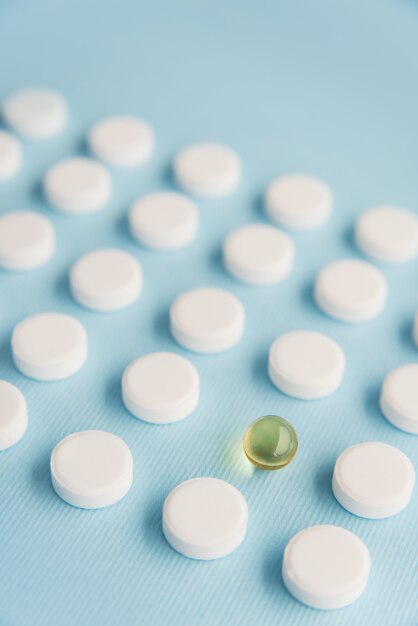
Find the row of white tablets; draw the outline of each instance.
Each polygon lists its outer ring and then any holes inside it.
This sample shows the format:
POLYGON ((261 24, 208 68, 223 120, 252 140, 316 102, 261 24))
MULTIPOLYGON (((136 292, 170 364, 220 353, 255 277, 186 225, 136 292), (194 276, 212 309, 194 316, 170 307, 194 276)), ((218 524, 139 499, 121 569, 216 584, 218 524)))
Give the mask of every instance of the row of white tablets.
MULTIPOLYGON (((59 495, 69 503, 82 508, 101 508, 115 503, 125 495, 132 484, 133 462, 129 448, 119 437, 103 431, 82 431, 64 438, 54 449, 51 459, 51 467, 53 483, 59 495), (121 483, 124 476, 129 477, 123 488, 116 493, 113 488, 115 484, 121 483), (70 490, 74 495, 70 498, 66 495, 70 490)), ((335 497, 346 510, 361 517, 372 519, 382 519, 398 514, 407 506, 411 497, 415 481, 415 470, 407 456, 394 446, 379 442, 367 442, 352 446, 343 451, 335 463, 332 486, 335 497)), ((196 505, 203 518, 196 526, 201 525, 213 514, 219 515, 220 508, 226 514, 228 506, 222 507, 217 503, 208 502, 204 494, 196 492, 190 502, 190 506, 185 508, 187 513, 196 505), (204 504, 198 506, 197 502, 201 496, 204 504)), ((25 404, 11 384, 7 391, 10 401, 15 400, 20 404, 21 414, 25 414, 25 404)), ((218 558, 191 554, 185 554, 194 558, 218 558)))
MULTIPOLYGON (((313 176, 292 174, 276 178, 267 188, 265 194, 266 213, 276 222, 290 228, 309 229, 321 226, 330 216, 333 203, 333 193, 327 184, 313 176)), ((367 210, 356 222, 355 237, 359 248, 374 259, 386 263, 402 263, 418 255, 418 220, 412 212, 397 207, 383 206, 367 210)), ((235 190, 240 181, 242 168, 239 156, 231 149, 221 144, 205 143, 190 146, 181 151, 174 160, 173 169, 178 185, 193 195, 205 197, 226 195, 235 190)), ((52 205, 65 212, 76 213, 94 211, 105 205, 110 193, 110 178, 104 167, 93 159, 75 158, 63 162, 51 168, 44 180, 45 192, 52 205)), ((139 118, 124 115, 105 118, 94 124, 88 133, 87 142, 92 154, 111 167, 129 168, 143 166, 151 157, 154 150, 154 133, 149 124, 139 118)), ((7 125, 18 134, 28 139, 45 139, 55 136, 66 127, 68 116, 68 106, 62 95, 51 89, 38 88, 20 90, 7 98, 2 107, 2 116, 7 125)), ((21 150, 17 141, 8 133, 2 131, 0 135, 0 180, 9 178, 18 169, 21 159, 21 150)), ((249 256, 258 256, 260 234, 255 231, 254 242, 250 233, 245 233, 245 240, 250 247, 249 256), (250 252, 253 245, 256 252, 250 252)), ((230 247, 239 251, 243 244, 236 241, 230 247)))
MULTIPOLYGON (((326 335, 302 330, 285 333, 273 343, 269 354, 268 371, 272 383, 284 393, 300 399, 321 398, 333 393, 341 383, 345 367, 345 359, 341 348, 326 335)), ((41 314, 26 319, 16 326, 12 341, 14 361, 21 371, 34 378, 43 380, 64 378, 78 370, 85 361, 87 353, 87 335, 79 322, 68 316, 56 314, 41 314), (31 353, 27 353, 26 346, 30 346, 31 353)), ((234 346, 243 335, 245 315, 241 302, 229 292, 216 288, 198 288, 184 293, 176 298, 170 307, 170 324, 172 335, 180 345, 192 351, 204 353, 220 352, 234 346)), ((132 256, 122 250, 104 249, 87 254, 75 263, 70 273, 70 283, 74 298, 83 305, 101 311, 110 311, 133 302, 141 294, 142 274, 140 266, 132 256)), ((393 424, 415 433, 417 418, 414 409, 415 370, 413 364, 402 368, 385 383, 382 394, 382 409, 393 424), (387 406, 404 407, 396 412, 387 406)))
MULTIPOLYGON (((122 398, 127 409, 134 415, 144 421, 161 424, 174 422, 189 416, 195 409, 199 401, 200 381, 198 372, 188 359, 171 352, 156 352, 141 356, 127 367, 122 378, 122 398)), ((15 365, 23 374, 40 381, 61 380, 77 372, 86 362, 88 350, 87 334, 81 323, 71 316, 53 313, 45 313, 29 317, 19 323, 12 333, 12 354, 15 365)), ((334 341, 322 334, 305 331, 293 331, 282 335, 272 344, 269 356, 269 375, 274 385, 283 392, 296 398, 310 399, 323 397, 333 392, 340 383, 344 372, 345 360, 342 350, 334 341)), ((393 425, 407 432, 418 433, 418 385, 418 364, 409 364, 400 367, 389 373, 382 386, 380 404, 382 412, 393 425)), ((27 418, 22 422, 22 402, 10 404, 6 397, 0 394, 0 440, 5 442, 0 449, 8 447, 18 441, 25 432, 27 418)), ((225 337, 219 335, 218 342, 225 337)), ((206 341, 212 340, 208 334, 206 341)))
MULTIPOLYGON (((111 182, 110 175, 105 165, 113 167, 141 167, 152 157, 154 146, 154 134, 148 123, 138 118, 126 116, 115 116, 100 121, 88 132, 88 144, 91 152, 96 158, 76 157, 64 160, 50 168, 43 181, 44 192, 51 205, 59 211, 69 214, 78 214, 91 213, 104 208, 110 198, 111 190, 111 182)), ((197 196, 208 197, 225 195, 233 191, 239 183, 241 172, 240 158, 227 147, 220 144, 208 143, 194 145, 184 149, 175 158, 173 168, 177 183, 187 192, 197 196)), ((177 219, 177 206, 173 205, 173 220, 177 219)))
MULTIPOLYGON (((249 284, 264 285, 276 283, 287 277, 293 266, 294 246, 290 237, 275 227, 261 224, 251 224, 235 229, 225 240, 223 246, 224 265, 231 275, 241 281, 249 284)), ((383 307, 387 291, 386 282, 380 271, 365 262, 350 259, 329 264, 319 275, 315 289, 315 296, 319 306, 332 316, 347 322, 363 321, 377 315, 383 307)), ((196 236, 198 224, 198 212, 195 203, 184 195, 174 192, 156 192, 143 197, 134 203, 129 215, 130 230, 134 238, 143 245, 159 250, 177 249, 191 242, 196 236)), ((55 237, 52 225, 47 218, 31 211, 20 211, 4 215, 0 220, 0 266, 11 270, 25 270, 40 266, 52 257, 55 247, 55 237)), ((413 234, 413 227, 408 231, 413 234)))
MULTIPOLYGON (((387 293, 387 284, 383 275, 378 269, 363 261, 352 259, 346 259, 331 263, 321 270, 316 279, 314 292, 317 305, 329 315, 339 320, 351 323, 362 322, 376 317, 383 310, 387 293)), ((294 248, 289 237, 277 229, 266 225, 249 225, 236 230, 224 241, 224 253, 225 265, 233 276, 250 283, 265 284, 280 280, 288 274, 293 264, 294 248)), ((193 202, 181 194, 166 192, 147 195, 135 203, 130 214, 131 231, 139 242, 158 248, 177 248, 192 240, 197 230, 197 210, 193 202)), ((47 218, 31 211, 19 211, 3 215, 0 219, 0 266, 11 270, 24 270, 39 266, 51 258, 55 249, 55 234, 51 224, 47 218)), ((122 288, 125 281, 129 281, 134 263, 139 273, 140 269, 134 258, 128 263, 128 254, 121 251, 118 256, 115 251, 91 252, 76 273, 81 278, 94 270, 88 282, 96 281, 101 290, 111 293, 112 289, 122 288), (109 286, 108 268, 114 261, 118 270, 109 286)), ((136 297, 115 304, 114 309, 129 305, 136 297)))
MULTIPOLYGON (((355 323, 375 317, 382 309, 386 300, 387 286, 385 279, 378 269, 362 261, 348 259, 331 263, 320 272, 315 283, 315 296, 318 306, 331 316, 342 321, 355 323)), ((139 264, 133 256, 121 250, 104 249, 91 252, 80 259, 70 272, 74 297, 83 305, 96 310, 113 310, 123 308, 135 301, 141 292, 142 272, 139 264)), ((264 284, 288 273, 293 262, 293 245, 287 236, 272 227, 261 225, 240 228, 227 238, 224 247, 225 263, 234 276, 264 284), (257 241, 258 255, 247 254, 256 250, 250 243, 257 241)), ((131 213, 131 228, 137 238, 160 247, 175 247, 193 236, 197 222, 197 213, 192 202, 179 194, 166 193, 147 196, 135 203, 131 213), (175 204, 185 218, 168 233, 170 226, 163 233, 159 225, 164 224, 159 206, 169 220, 169 214, 175 204)), ((15 270, 26 270, 42 264, 52 257, 55 249, 55 236, 53 227, 47 218, 32 211, 18 211, 3 215, 0 219, 0 267, 15 270)), ((196 290, 183 300, 179 309, 186 311, 190 325, 197 314, 196 307, 203 314, 210 309, 219 310, 220 323, 225 324, 226 311, 230 309, 233 318, 244 317, 237 311, 241 308, 236 299, 231 306, 233 296, 223 298, 220 291, 196 290)), ((203 317, 199 323, 203 326, 212 323, 203 317)), ((196 345, 193 350, 206 351, 205 347, 196 345)), ((209 351, 217 351, 226 348, 213 346, 209 351)), ((235 340, 239 340, 240 332, 235 332, 235 340)))
MULTIPOLYGON (((409 501, 414 482, 413 466, 404 454, 392 446, 381 443, 359 444, 347 449, 339 458, 336 464, 333 479, 333 488, 335 496, 345 508, 357 515, 373 518, 379 518, 393 515, 403 509, 409 501)), ((146 355, 133 362, 124 372, 122 389, 123 399, 128 409, 137 417, 150 422, 167 423, 179 420, 192 412, 197 405, 199 394, 199 376, 194 367, 185 359, 175 354, 162 352, 146 355)), ((26 431, 28 421, 26 400, 19 389, 6 381, 0 381, 0 450, 6 449, 18 441, 26 431)), ((382 402, 387 402, 386 388, 394 377, 400 374, 396 371, 385 381, 382 392, 382 402)), ((403 397, 398 395, 387 410, 394 412, 394 406, 399 406, 403 397)), ((100 455, 100 441, 97 450, 100 455)))
MULTIPOLYGON (((319 307, 330 316, 342 321, 354 323, 371 319, 380 313, 386 301, 387 283, 381 272, 367 262, 351 259, 332 262, 319 272, 315 285, 315 298, 319 307)), ((130 305, 140 295, 141 269, 135 258, 122 250, 103 249, 94 251, 84 256, 71 271, 71 282, 76 299, 89 308, 100 310, 114 310, 130 305), (95 292, 100 292, 108 302, 104 307, 99 303, 95 304, 95 292), (127 290, 131 294, 119 297, 119 292, 127 290)), ((235 277, 259 284, 270 283, 282 278, 289 273, 293 262, 294 249, 290 237, 267 225, 246 226, 233 232, 226 240, 224 246, 225 265, 235 277)), ((135 203, 130 215, 131 231, 140 242, 160 248, 175 248, 192 239, 197 227, 197 211, 190 199, 175 193, 159 193, 146 196, 135 203), (172 210, 181 219, 172 221, 170 216, 172 210)), ((51 258, 55 249, 55 233, 52 225, 46 217, 32 211, 18 211, 3 215, 0 219, 0 267, 12 270, 27 270, 43 264, 51 258)), ((193 303, 200 302, 204 296, 199 292, 194 295, 193 303)))
MULTIPOLYGON (((325 609, 339 608, 353 602, 365 589, 370 569, 370 555, 362 541, 351 532, 337 526, 318 526, 302 530, 289 541, 284 553, 282 574, 285 585, 296 598, 313 607, 325 609)), ((225 481, 206 477, 192 479, 178 485, 166 498, 162 512, 164 534, 168 542, 176 551, 190 558, 208 560, 225 557, 240 545, 246 534, 248 518, 248 507, 245 499, 237 489, 225 481)), ((116 503, 128 493, 133 481, 133 459, 128 446, 118 436, 102 431, 84 431, 67 436, 56 445, 51 456, 51 476, 53 486, 59 496, 68 503, 81 508, 101 508, 116 503)), ((396 514, 406 506, 411 495, 415 479, 414 467, 404 454, 392 446, 373 442, 350 447, 341 454, 335 465, 333 480, 333 491, 340 503, 351 512, 365 517, 381 518, 396 514)), ((13 395, 13 389, 10 393, 10 402, 21 402, 21 398, 13 395)))
MULTIPOLYGON (((37 140, 49 139, 64 131, 68 121, 68 106, 63 96, 56 91, 48 88, 28 88, 14 93, 5 100, 1 108, 3 120, 9 128, 24 139, 37 140)), ((143 165, 150 157, 153 151, 154 139, 152 129, 147 123, 130 116, 118 116, 102 120, 92 127, 88 136, 88 142, 91 152, 108 164, 115 167, 135 167, 143 165)), ((2 132, 0 136, 0 180, 5 180, 15 175, 21 167, 21 149, 19 141, 9 133, 2 132)))
MULTIPOLYGON (((367 583, 371 562, 368 549, 357 536, 341 527, 325 525, 304 529, 291 539, 284 552, 282 572, 283 580, 289 591, 302 602, 316 608, 331 609, 343 607, 355 601, 363 591, 367 583)), ((222 480, 204 477, 181 482, 166 498, 162 514, 163 531, 168 543, 178 552, 187 557, 202 560, 218 559, 231 553, 243 542, 247 531, 248 507, 245 498, 234 486, 222 480)), ((113 504, 123 498, 129 490, 133 479, 133 460, 128 446, 116 436, 103 431, 85 431, 70 435, 57 444, 51 456, 51 473, 53 486, 59 496, 72 505, 84 508, 99 508, 113 504)), ((363 517, 378 519, 399 513, 408 503, 414 486, 415 476, 413 465, 405 455, 393 446, 376 442, 372 442, 350 447, 341 454, 335 465, 332 486, 336 498, 347 510, 363 517)))

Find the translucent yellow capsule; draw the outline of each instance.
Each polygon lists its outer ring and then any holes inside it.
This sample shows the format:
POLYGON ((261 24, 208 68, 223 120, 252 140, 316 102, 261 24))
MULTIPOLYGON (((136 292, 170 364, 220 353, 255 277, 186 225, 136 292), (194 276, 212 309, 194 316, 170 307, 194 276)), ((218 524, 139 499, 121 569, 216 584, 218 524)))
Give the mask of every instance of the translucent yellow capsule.
POLYGON ((250 462, 257 467, 266 470, 275 470, 283 468, 292 461, 297 451, 298 445, 297 433, 291 424, 286 420, 278 416, 270 415, 259 418, 250 425, 245 432, 243 445, 245 454, 250 462))

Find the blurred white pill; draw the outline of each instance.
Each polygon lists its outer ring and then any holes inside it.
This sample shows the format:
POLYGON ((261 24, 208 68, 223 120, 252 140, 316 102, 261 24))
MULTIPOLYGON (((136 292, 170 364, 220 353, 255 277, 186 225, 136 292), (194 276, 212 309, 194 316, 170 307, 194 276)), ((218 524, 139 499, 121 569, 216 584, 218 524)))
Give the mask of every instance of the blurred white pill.
POLYGON ((22 150, 21 145, 17 138, 8 132, 0 129, 0 183, 8 180, 16 176, 21 169, 22 165, 22 150))
POLYGON ((10 95, 3 104, 3 117, 7 125, 20 135, 30 139, 47 139, 56 135, 63 131, 67 123, 68 115, 67 103, 61 94, 54 90, 45 88, 31 88, 20 90, 10 95))
POLYGON ((240 301, 232 294, 225 290, 217 288, 197 288, 186 292, 177 297, 170 308, 170 326, 173 337, 182 346, 192 351, 204 353, 215 353, 225 351, 238 343, 243 333, 245 316, 244 309, 240 301))
POLYGON ((91 152, 99 159, 111 166, 121 168, 133 168, 143 166, 151 157, 154 150, 154 134, 150 125, 141 119, 131 116, 112 116, 98 121, 90 130, 88 134, 88 142, 91 152))
POLYGON ((394 206, 378 206, 367 209, 358 219, 355 226, 355 238, 357 245, 363 253, 376 261, 387 264, 401 264, 412 260, 418 256, 418 218, 412 211, 394 206))
POLYGON ((174 174, 179 186, 193 195, 205 197, 214 197, 228 195, 238 187, 241 177, 241 162, 239 156, 230 148, 224 145, 215 143, 202 143, 188 146, 177 155, 174 161, 174 174))
POLYGON ((175 250, 187 245, 195 238, 198 226, 198 213, 196 205, 192 200, 181 194, 173 192, 156 192, 142 197, 135 202, 131 209, 129 216, 130 229, 133 236, 138 242, 148 247, 158 250, 175 250))
POLYGON ((40 214, 33 211, 18 211, 5 214, 0 217, 0 267, 9 270, 29 270, 42 265, 51 259, 55 251, 55 232, 50 220, 40 214))
POLYGON ((386 302, 387 290, 387 282, 382 273, 374 266, 366 262, 354 259, 343 259, 329 264, 319 272, 315 282, 315 299, 317 304, 325 313, 334 318, 344 322, 355 323, 363 322, 377 317, 382 311, 386 302))
POLYGON ((269 285, 279 282, 288 276, 293 266, 294 254, 294 246, 292 240, 284 233, 272 226, 261 224, 251 224, 238 228, 228 235, 223 245, 223 255, 225 267, 232 276, 243 282, 254 285, 269 285))
POLYGON ((73 296, 82 306, 97 311, 109 312, 123 309, 137 300, 141 293, 142 287, 142 269, 137 260, 129 253, 119 249, 108 248, 95 250, 82 256, 73 266, 70 271, 70 285, 73 296))
POLYGON ((268 216, 277 223, 294 229, 303 230, 313 229, 321 226, 329 219, 333 204, 333 192, 325 182, 314 176, 298 174, 289 174, 274 179, 267 188, 265 195, 265 208, 268 216))
POLYGON ((133 477, 133 459, 129 448, 123 440, 115 435, 108 432, 97 430, 76 432, 61 440, 55 447, 52 453, 50 464, 52 483, 57 494, 65 501, 74 506, 87 509, 102 508, 116 503, 126 495, 132 485, 133 477))
POLYGON ((109 202, 111 191, 111 177, 105 166, 93 159, 82 157, 73 157, 60 162, 49 169, 44 178, 44 190, 47 200, 54 208, 63 213, 77 215, 95 212, 103 208, 109 202))
POLYGON ((21 391, 14 385, 4 380, 0 380, 0 451, 7 449, 19 441, 26 432, 28 423, 27 406, 25 398, 21 391))
POLYGON ((71 316, 57 313, 41 313, 27 318, 16 325, 13 331, 11 339, 13 360, 17 368, 28 377, 44 381, 51 381, 64 379, 76 373, 84 364, 87 358, 87 334, 81 323, 75 318, 71 316))

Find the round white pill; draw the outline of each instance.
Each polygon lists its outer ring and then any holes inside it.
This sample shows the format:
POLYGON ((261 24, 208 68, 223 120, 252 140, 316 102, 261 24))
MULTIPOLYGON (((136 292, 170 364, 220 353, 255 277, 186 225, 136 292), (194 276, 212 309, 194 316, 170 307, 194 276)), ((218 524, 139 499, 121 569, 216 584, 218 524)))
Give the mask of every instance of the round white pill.
POLYGON ((236 229, 225 239, 223 246, 223 252, 224 264, 229 273, 240 281, 254 285, 269 285, 279 282, 288 276, 293 266, 294 254, 294 246, 292 240, 285 234, 278 229, 264 224, 251 224, 236 229))
POLYGON ((415 481, 415 471, 413 465, 406 455, 397 448, 381 442, 368 442, 348 447, 337 459, 334 470, 332 482, 332 487, 335 497, 343 507, 353 514, 370 519, 378 519, 387 517, 397 514, 407 506, 411 497, 415 481))
POLYGON ((25 398, 21 391, 15 385, 0 379, 0 451, 7 449, 16 443, 22 438, 26 431, 28 423, 27 406, 25 398))
POLYGON ((355 226, 355 238, 357 245, 364 254, 381 263, 394 264, 400 264, 414 259, 418 254, 418 218, 410 210, 391 206, 378 206, 366 210, 358 219, 355 226))
POLYGON ((74 506, 87 509, 101 508, 112 505, 122 499, 130 489, 133 479, 133 462, 132 455, 128 446, 122 439, 108 432, 97 430, 91 430, 74 433, 61 440, 55 447, 52 453, 50 463, 52 483, 57 494, 65 501, 74 506))
POLYGON ((381 390, 380 401, 380 406, 383 413, 387 420, 400 429, 413 434, 418 434, 418 363, 410 363, 402 366, 390 372, 385 379, 381 390))
POLYGON ((87 334, 81 323, 72 316, 56 313, 42 313, 27 318, 16 325, 13 331, 11 343, 13 359, 16 366, 26 376, 39 380, 46 381, 60 380, 68 377, 77 372, 85 362, 87 357, 87 334))
POLYGON ((313 229, 322 226, 328 219, 332 210, 333 200, 333 194, 330 188, 325 182, 314 176, 297 174, 281 176, 272 181, 267 188, 265 195, 265 208, 268 215, 275 222, 291 228, 303 230, 313 229))
POLYGON ((285 548, 282 571, 283 581, 289 592, 299 601, 309 606, 320 609, 337 609, 353 603, 362 593, 366 586, 371 565, 370 553, 364 543, 353 533, 339 526, 327 525, 318 525, 303 530, 295 535, 285 548))
POLYGON ((346 259, 331 263, 319 272, 315 282, 315 299, 317 304, 325 313, 334 318, 344 322, 355 323, 363 322, 374 318, 380 314, 385 305, 387 293, 387 283, 382 273, 372 265, 363 261, 352 259, 346 259))
POLYGON ((142 288, 142 270, 140 264, 131 254, 119 249, 98 249, 83 256, 74 264, 70 271, 70 285, 73 296, 82 306, 97 311, 107 312, 119 310, 127 307, 138 299, 142 288))
POLYGON ((8 126, 23 136, 32 139, 46 139, 54 136, 60 133, 65 127, 67 123, 68 113, 67 105, 65 99, 57 92, 51 89, 39 88, 34 89, 26 89, 18 91, 7 98, 3 106, 3 117, 8 126))
POLYGON ((176 157, 174 161, 174 173, 179 186, 194 195, 205 197, 212 197, 228 195, 239 186, 241 175, 241 162, 239 156, 231 149, 225 145, 214 143, 203 143, 190 146, 182 150, 176 157))
POLYGON ((331 394, 340 386, 345 368, 345 356, 338 344, 328 337, 320 333, 307 331, 291 331, 280 336, 272 345, 269 352, 268 369, 269 376, 273 384, 282 392, 293 397, 306 400, 322 398, 331 394))
POLYGON ((171 250, 178 249, 190 243, 196 236, 198 225, 198 212, 195 203, 184 195, 173 192, 158 192, 144 196, 134 203, 129 215, 130 230, 134 238, 143 245, 159 250, 171 250))
POLYGON ((0 182, 6 181, 14 177, 20 170, 22 166, 22 151, 20 143, 11 133, 1 130, 0 131, 0 182))
POLYGON ((88 134, 88 142, 91 152, 98 158, 111 166, 122 168, 132 168, 142 166, 151 158, 154 148, 154 134, 150 125, 141 119, 131 116, 113 116, 101 120, 92 127, 88 134))
POLYGON ((0 219, 0 267, 11 270, 28 270, 42 265, 51 259, 55 251, 55 233, 51 222, 45 217, 33 211, 18 211, 3 215, 0 219))
POLYGON ((170 546, 186 557, 203 560, 210 560, 224 557, 236 549, 242 542, 246 533, 248 517, 248 509, 246 501, 242 494, 233 486, 227 482, 213 478, 196 478, 179 484, 168 496, 163 506, 163 532, 170 546))
POLYGON ((44 178, 44 192, 50 204, 59 211, 69 214, 82 214, 95 212, 103 208, 110 199, 111 187, 111 180, 109 172, 104 165, 93 159, 82 157, 75 157, 63 161, 51 167, 44 178))
POLYGON ((238 343, 243 335, 245 314, 241 302, 232 294, 225 290, 217 288, 197 288, 186 292, 177 297, 170 309, 170 322, 171 332, 175 340, 184 347, 192 351, 204 353, 215 353, 225 351, 238 343))
POLYGON ((151 423, 162 424, 176 422, 190 415, 196 408, 199 398, 199 376, 195 367, 185 358, 176 354, 168 352, 155 352, 143 356, 134 361, 125 369, 122 379, 122 395, 125 406, 135 417, 151 423))

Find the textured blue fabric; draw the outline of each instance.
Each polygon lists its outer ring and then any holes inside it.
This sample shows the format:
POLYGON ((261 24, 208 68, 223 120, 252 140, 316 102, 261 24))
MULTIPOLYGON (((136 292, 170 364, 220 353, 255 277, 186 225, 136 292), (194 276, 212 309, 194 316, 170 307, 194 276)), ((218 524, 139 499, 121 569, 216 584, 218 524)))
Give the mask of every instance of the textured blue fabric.
POLYGON ((56 86, 68 97, 71 113, 69 129, 56 140, 24 144, 25 167, 20 177, 0 188, 0 211, 33 208, 51 217, 57 230, 58 248, 55 260, 39 270, 20 274, 0 273, 0 377, 17 384, 27 396, 31 420, 26 436, 18 445, 0 455, 0 626, 190 626, 288 626, 311 625, 412 626, 416 623, 416 497, 401 515, 381 522, 357 518, 340 507, 331 492, 331 473, 336 457, 348 445, 372 439, 394 444, 416 461, 417 439, 390 426, 378 410, 378 389, 388 370, 418 357, 410 338, 411 323, 418 304, 418 263, 385 271, 391 292, 384 315, 365 325, 347 326, 327 319, 312 303, 312 286, 317 270, 332 259, 357 255, 352 243, 352 223, 362 209, 374 203, 394 203, 418 209, 418 4, 410 0, 254 2, 234 0, 124 1, 3 0, 0 4, 0 98, 22 85, 56 86), (240 296, 247 312, 246 333, 239 347, 218 356, 188 355, 202 376, 201 402, 195 414, 177 425, 160 427, 143 424, 124 411, 119 387, 123 369, 134 357, 158 349, 180 350, 170 338, 167 321, 170 301, 181 291, 197 285, 220 285, 240 296), (233 226, 263 219, 260 194, 271 177, 291 170, 321 175, 335 190, 335 210, 329 225, 316 232, 295 235, 296 262, 293 274, 281 285, 263 289, 240 286, 225 274, 220 263, 220 242, 233 226), (172 186, 169 166, 174 153, 189 141, 220 140, 236 148, 245 163, 242 188, 229 199, 200 202, 200 232, 197 241, 181 252, 161 254, 140 249, 130 239, 125 222, 129 205, 139 194, 172 186), (158 148, 152 163, 139 172, 114 172, 112 202, 100 215, 72 219, 53 213, 43 201, 39 183, 47 167, 61 158, 84 151, 86 129, 101 115, 126 112, 141 115, 155 126, 158 148), (296 531, 317 523, 336 523, 357 533, 369 547, 373 562, 368 588, 356 604, 339 611, 319 612, 300 605, 284 590, 280 573, 284 546, 296 531), (193 562, 170 550, 161 533, 161 509, 166 494, 181 481, 202 474, 230 480, 247 498, 250 514, 247 539, 233 555, 216 562, 193 562), (106 429, 124 438, 133 452, 135 467, 134 487, 123 501, 107 510, 83 511, 64 504, 51 488, 48 463, 52 447, 66 434, 88 428, 106 429), (294 327, 323 331, 339 342, 347 356, 347 372, 341 389, 327 400, 308 402, 291 400, 273 388, 266 375, 267 348, 277 335, 294 327), (55 310, 77 315, 89 331, 90 353, 86 366, 71 379, 57 383, 36 383, 18 374, 11 362, 9 339, 14 324, 31 313, 55 310), (127 311, 103 316, 82 310, 69 297, 67 269, 82 252, 105 245, 120 246, 132 252, 144 266, 144 296, 127 311), (294 463, 281 472, 245 474, 240 451, 242 434, 248 422, 265 413, 277 413, 291 420, 299 432, 300 450, 294 463))

